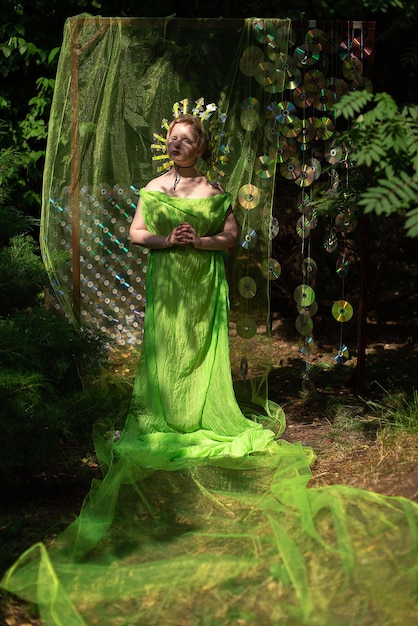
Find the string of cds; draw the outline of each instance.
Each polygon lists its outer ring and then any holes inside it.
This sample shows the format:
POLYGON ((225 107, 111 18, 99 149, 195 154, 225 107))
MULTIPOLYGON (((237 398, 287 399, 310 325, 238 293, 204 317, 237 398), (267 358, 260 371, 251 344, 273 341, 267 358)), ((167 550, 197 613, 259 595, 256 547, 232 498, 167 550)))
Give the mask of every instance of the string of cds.
MULTIPOLYGON (((282 180, 297 187, 297 201, 298 215, 295 221, 296 234, 300 239, 301 280, 293 293, 296 309, 295 329, 299 335, 298 345, 305 362, 301 387, 307 390, 312 386, 309 378, 310 358, 314 351, 313 319, 318 310, 315 291, 315 281, 318 268, 311 252, 312 231, 318 226, 317 216, 312 207, 312 201, 318 189, 327 189, 331 195, 338 189, 340 182, 339 168, 345 157, 337 142, 338 134, 335 105, 344 94, 352 91, 372 89, 371 81, 365 74, 372 59, 374 38, 374 25, 361 22, 338 23, 326 22, 292 22, 290 29, 276 25, 274 20, 259 20, 253 22, 251 39, 241 55, 240 70, 249 80, 258 83, 264 91, 264 98, 254 98, 254 88, 249 81, 250 94, 242 103, 241 123, 244 129, 253 134, 262 126, 264 134, 264 154, 254 154, 254 168, 260 182, 273 181, 275 164, 282 180)), ((355 216, 343 208, 333 224, 326 226, 324 238, 324 250, 331 254, 337 252, 336 273, 341 282, 341 292, 332 307, 332 316, 340 326, 340 335, 335 357, 336 363, 344 363, 349 357, 348 349, 343 340, 343 325, 353 317, 353 305, 345 299, 345 281, 349 268, 349 262, 344 242, 347 234, 356 227, 355 216)), ((260 202, 260 189, 250 182, 240 190, 239 202, 248 212, 260 202)), ((281 267, 271 250, 261 269, 266 280, 275 280, 280 277, 281 267)), ((249 253, 256 244, 257 231, 246 224, 241 244, 249 253)), ((243 278, 242 288, 247 295, 253 293, 248 278, 243 278)))

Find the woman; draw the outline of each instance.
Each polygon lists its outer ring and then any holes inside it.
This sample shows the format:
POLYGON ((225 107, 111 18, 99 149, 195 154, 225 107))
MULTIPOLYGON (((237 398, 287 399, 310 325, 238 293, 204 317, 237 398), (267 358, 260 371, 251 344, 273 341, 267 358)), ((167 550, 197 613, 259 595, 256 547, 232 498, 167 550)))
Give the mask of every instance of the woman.
POLYGON ((163 443, 159 442, 158 449, 170 461, 178 457, 227 455, 242 456, 254 451, 264 451, 273 440, 274 434, 244 417, 236 401, 231 380, 228 336, 229 318, 229 298, 224 266, 223 251, 234 246, 237 238, 237 225, 231 209, 231 196, 217 184, 212 184, 197 168, 197 160, 204 155, 206 147, 204 126, 197 116, 183 114, 172 122, 167 133, 167 151, 174 164, 171 170, 150 182, 141 190, 137 210, 130 229, 131 242, 150 249, 147 273, 144 340, 127 427, 119 445, 126 444, 129 432, 134 435, 129 444, 133 446, 139 432, 141 440, 153 446, 155 434, 167 433, 163 443))

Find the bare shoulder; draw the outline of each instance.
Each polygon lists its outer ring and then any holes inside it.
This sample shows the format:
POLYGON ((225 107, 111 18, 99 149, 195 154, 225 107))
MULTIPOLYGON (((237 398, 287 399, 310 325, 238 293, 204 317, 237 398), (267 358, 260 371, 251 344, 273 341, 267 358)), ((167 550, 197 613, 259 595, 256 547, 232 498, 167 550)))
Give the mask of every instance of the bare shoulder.
POLYGON ((155 178, 148 182, 146 186, 144 188, 149 191, 164 191, 165 193, 167 186, 167 173, 165 173, 155 178))

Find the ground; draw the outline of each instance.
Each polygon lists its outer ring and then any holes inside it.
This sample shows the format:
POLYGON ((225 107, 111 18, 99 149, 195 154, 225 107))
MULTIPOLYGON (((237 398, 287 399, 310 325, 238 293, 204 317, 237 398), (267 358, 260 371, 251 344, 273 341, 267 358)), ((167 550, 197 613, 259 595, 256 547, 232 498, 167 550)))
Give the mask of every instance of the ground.
MULTIPOLYGON (((262 361, 271 353, 272 367, 269 379, 269 395, 284 408, 286 416, 286 429, 282 437, 290 442, 300 441, 303 445, 312 447, 317 456, 312 469, 311 487, 338 483, 375 491, 386 495, 403 496, 418 503, 418 435, 411 431, 382 430, 381 414, 375 408, 387 403, 386 392, 403 392, 411 399, 416 385, 415 373, 418 368, 417 326, 404 323, 368 321, 366 332, 367 346, 364 378, 361 382, 362 394, 356 393, 355 376, 356 356, 339 366, 335 365, 335 337, 324 331, 315 339, 316 348, 308 363, 302 358, 295 335, 293 320, 274 320, 271 342, 257 343, 257 351, 251 352, 247 342, 245 350, 253 356, 249 360, 250 372, 255 355, 262 361), (302 390, 302 375, 308 367, 311 386, 302 390)), ((53 468, 29 479, 27 488, 7 498, 0 515, 0 528, 5 539, 2 550, 2 567, 7 567, 26 548, 38 541, 49 543, 76 515, 93 479, 101 475, 92 450, 79 449, 75 445, 72 465, 58 471, 53 468)), ((0 617, 7 626, 41 626, 31 608, 12 598, 6 597, 0 608, 0 617)), ((118 357, 114 364, 115 370, 132 377, 135 366, 118 357)), ((241 340, 237 337, 231 341, 232 362, 238 362, 244 352, 241 340)), ((240 379, 240 372, 235 370, 235 378, 240 379)), ((415 421, 418 409, 415 402, 415 421)), ((356 353, 355 344, 350 351, 356 353)))

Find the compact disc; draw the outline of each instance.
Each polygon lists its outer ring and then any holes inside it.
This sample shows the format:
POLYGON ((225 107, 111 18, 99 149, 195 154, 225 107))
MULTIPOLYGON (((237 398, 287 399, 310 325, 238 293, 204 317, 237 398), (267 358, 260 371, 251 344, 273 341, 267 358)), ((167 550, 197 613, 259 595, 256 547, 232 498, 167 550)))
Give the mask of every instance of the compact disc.
POLYGON ((241 57, 240 62, 240 69, 243 74, 247 76, 254 76, 256 68, 263 59, 264 55, 263 50, 257 46, 250 46, 245 48, 241 57))
POLYGON ((326 80, 326 88, 333 93, 337 101, 340 96, 344 95, 344 94, 348 93, 348 84, 343 79, 335 77, 327 77, 326 80))
POLYGON ((322 117, 314 118, 314 123, 316 130, 316 135, 317 139, 321 140, 325 140, 329 139, 333 136, 335 129, 334 124, 331 118, 324 116, 320 116, 322 117))
POLYGON ((267 259, 269 260, 264 261, 260 268, 262 274, 266 279, 270 280, 274 280, 280 277, 281 271, 281 266, 279 262, 272 258, 267 259))
POLYGON ((305 109, 312 106, 313 101, 312 96, 307 91, 304 86, 299 86, 295 88, 292 94, 292 98, 295 105, 300 108, 305 109))
POLYGON ((303 78, 303 83, 307 91, 311 93, 317 93, 323 88, 325 88, 325 77, 324 73, 317 69, 313 69, 305 73, 304 80, 303 78))
POLYGON ((353 52, 352 51, 353 43, 351 39, 347 39, 339 43, 338 50, 338 54, 339 58, 343 61, 348 60, 354 56, 353 52))
POLYGON ((312 318, 303 314, 297 316, 295 322, 295 326, 298 333, 304 336, 310 336, 312 332, 313 328, 313 322, 312 318))
POLYGON ((297 153, 298 146, 295 139, 282 137, 280 136, 278 140, 277 147, 277 162, 281 164, 285 162, 290 158, 297 153))
POLYGON ((261 61, 257 66, 254 73, 254 77, 259 84, 263 86, 273 85, 278 79, 277 76, 277 71, 276 67, 272 63, 265 61, 261 61))
POLYGON ((244 276, 239 280, 238 284, 238 288, 239 292, 244 298, 249 299, 255 296, 257 291, 257 287, 255 281, 249 276, 244 276))
POLYGON ((340 278, 344 278, 348 275, 349 269, 349 261, 346 257, 341 255, 337 260, 336 263, 336 272, 338 277, 340 278))
POLYGON ((305 187, 309 186, 314 182, 315 178, 315 173, 313 167, 305 163, 301 166, 301 170, 298 175, 294 182, 300 187, 305 187))
POLYGON ((294 289, 293 296, 296 304, 304 307, 309 306, 315 301, 315 293, 313 289, 309 286, 304 284, 302 284, 294 289))
POLYGON ((357 223, 357 219, 355 215, 349 212, 345 213, 341 213, 336 216, 335 221, 335 226, 337 230, 344 233, 349 233, 356 229, 357 223))
POLYGON ((316 301, 315 301, 310 305, 305 307, 301 305, 297 305, 297 309, 299 314, 303 314, 312 317, 317 313, 318 309, 318 305, 316 301))
POLYGON ((296 62, 293 57, 289 55, 284 53, 280 53, 275 60, 275 63, 278 69, 285 73, 288 77, 294 74, 298 70, 296 62))
POLYGON ((293 55, 298 65, 303 68, 312 66, 317 63, 320 57, 320 53, 321 51, 318 45, 311 43, 307 43, 296 47, 293 55))
POLYGON ((305 35, 305 42, 308 44, 315 44, 321 51, 325 44, 325 35, 323 30, 318 28, 309 29, 305 35))
POLYGON ((310 196, 304 191, 301 192, 300 200, 298 203, 298 210, 303 214, 308 216, 309 218, 312 214, 312 209, 311 207, 310 196))
POLYGON ((273 175, 275 168, 275 162, 270 156, 266 155, 261 155, 256 159, 255 168, 255 173, 261 178, 269 178, 273 175))
POLYGON ((245 110, 247 109, 254 110, 258 112, 259 112, 260 108, 260 104, 258 100, 256 98, 252 97, 246 97, 241 103, 241 109, 245 110))
POLYGON ((335 54, 338 50, 339 44, 339 40, 336 33, 331 30, 326 32, 325 31, 322 41, 322 45, 324 50, 330 54, 335 54))
POLYGON ((349 302, 343 300, 339 300, 334 303, 332 307, 332 314, 335 319, 339 322, 347 322, 352 318, 353 314, 353 308, 349 302))
POLYGON ((369 39, 363 40, 363 37, 355 36, 352 40, 352 47, 356 57, 362 58, 371 56, 373 52, 373 42, 369 39))
POLYGON ((325 147, 324 156, 327 162, 333 165, 340 162, 342 158, 343 154, 343 150, 341 146, 336 146, 334 141, 325 147))
POLYGON ((360 59, 354 58, 350 58, 343 62, 342 67, 342 73, 344 77, 348 80, 353 80, 359 77, 363 72, 363 65, 360 59))
POLYGON ((316 94, 313 102, 315 109, 326 112, 332 110, 334 107, 336 101, 333 92, 325 88, 321 88, 321 90, 316 94))
POLYGON ((349 356, 349 352, 347 346, 343 345, 340 347, 339 345, 337 355, 334 356, 334 361, 339 364, 343 364, 344 363, 350 358, 349 356))
POLYGON ((288 101, 285 101, 277 103, 276 108, 276 119, 279 124, 285 125, 293 123, 297 117, 296 108, 294 104, 288 101))
POLYGON ((295 68, 295 72, 289 73, 286 76, 284 87, 289 90, 292 90, 298 87, 302 82, 302 74, 300 70, 295 68))
POLYGON ((309 166, 313 169, 314 175, 314 179, 317 180, 320 176, 322 171, 322 167, 320 162, 318 159, 314 158, 310 158, 309 160, 308 158, 307 165, 309 166))
POLYGON ((303 336, 299 338, 298 342, 298 346, 301 353, 305 356, 310 356, 313 352, 315 348, 315 344, 312 336, 303 336))
POLYGON ((247 108, 249 109, 244 109, 241 113, 240 120, 241 126, 247 131, 253 131, 258 128, 261 124, 261 119, 259 113, 255 109, 251 109, 247 108))
POLYGON ((252 31, 255 39, 260 43, 274 45, 276 30, 272 21, 264 19, 255 19, 252 24, 252 31))
POLYGON ((337 248, 338 244, 338 240, 337 235, 334 230, 329 230, 325 235, 323 245, 326 252, 330 253, 334 252, 337 248))
POLYGON ((285 179, 291 180, 295 180, 298 176, 301 170, 301 164, 299 160, 295 157, 290 157, 285 164, 280 165, 280 172, 285 179))
POLYGON ((300 121, 300 131, 296 138, 298 142, 303 144, 307 144, 312 141, 315 137, 316 133, 316 128, 313 122, 313 118, 306 118, 300 121))
POLYGON ((280 133, 284 136, 288 138, 296 138, 300 135, 302 128, 302 120, 296 117, 295 117, 291 123, 284 124, 280 124, 280 133))
POLYGON ((372 81, 366 77, 362 76, 356 76, 352 81, 350 85, 350 91, 366 91, 370 93, 372 93, 373 89, 372 81))
POLYGON ((244 338, 251 338, 256 334, 257 330, 257 325, 253 319, 247 317, 243 317, 238 320, 236 324, 236 328, 237 334, 244 338))
POLYGON ((270 221, 269 228, 269 235, 270 239, 272 239, 278 235, 280 228, 279 222, 277 218, 276 217, 272 217, 270 221))
POLYGON ((257 236, 256 232, 252 229, 247 229, 246 233, 242 236, 241 242, 241 246, 245 249, 251 249, 255 247, 257 242, 257 236))
POLYGON ((259 204, 260 198, 260 192, 259 188, 251 184, 247 184, 242 186, 239 190, 238 195, 238 199, 241 206, 245 209, 249 210, 255 208, 259 204))
POLYGON ((302 262, 302 272, 305 277, 311 282, 315 277, 317 272, 317 265, 315 261, 310 257, 305 257, 302 262))
POLYGON ((296 231, 299 237, 303 239, 308 237, 310 233, 311 228, 310 227, 310 220, 305 217, 307 216, 303 215, 299 217, 296 223, 296 231))

